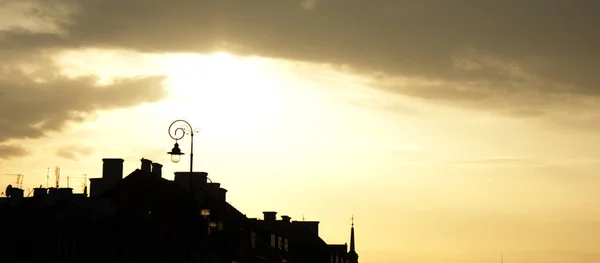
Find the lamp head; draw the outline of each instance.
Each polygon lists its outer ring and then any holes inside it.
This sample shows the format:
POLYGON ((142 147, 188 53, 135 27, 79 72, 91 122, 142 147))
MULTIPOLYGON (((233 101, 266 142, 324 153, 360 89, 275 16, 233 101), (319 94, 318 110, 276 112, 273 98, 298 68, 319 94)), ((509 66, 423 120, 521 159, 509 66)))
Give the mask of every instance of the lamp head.
POLYGON ((181 155, 184 155, 184 153, 182 153, 180 147, 179 149, 179 144, 176 142, 174 145, 174 146, 170 152, 167 153, 171 155, 171 161, 175 163, 178 163, 181 159, 181 155))

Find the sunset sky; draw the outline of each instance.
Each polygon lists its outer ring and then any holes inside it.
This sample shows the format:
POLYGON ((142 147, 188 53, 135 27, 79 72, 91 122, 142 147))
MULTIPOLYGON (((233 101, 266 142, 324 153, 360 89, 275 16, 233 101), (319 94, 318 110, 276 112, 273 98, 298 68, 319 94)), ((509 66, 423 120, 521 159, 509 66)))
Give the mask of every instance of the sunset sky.
MULTIPOLYGON (((195 170, 208 172, 211 179, 228 189, 228 201, 250 217, 262 217, 262 211, 272 210, 302 220, 320 220, 320 234, 327 243, 349 243, 351 215, 355 216, 357 248, 361 263, 413 262, 476 263, 500 262, 501 252, 506 263, 600 263, 600 132, 600 0, 297 0, 0 0, 0 189, 16 181, 15 173, 24 174, 24 189, 45 185, 47 168, 61 167, 61 183, 81 191, 81 175, 101 177, 102 158, 125 158, 125 175, 138 168, 142 157, 164 164, 164 177, 172 179, 174 171, 187 171, 189 159, 173 164, 166 153, 174 146, 166 130, 173 120, 184 119, 202 131, 195 137, 195 170)), ((183 151, 189 154, 189 137, 180 142, 183 151)))

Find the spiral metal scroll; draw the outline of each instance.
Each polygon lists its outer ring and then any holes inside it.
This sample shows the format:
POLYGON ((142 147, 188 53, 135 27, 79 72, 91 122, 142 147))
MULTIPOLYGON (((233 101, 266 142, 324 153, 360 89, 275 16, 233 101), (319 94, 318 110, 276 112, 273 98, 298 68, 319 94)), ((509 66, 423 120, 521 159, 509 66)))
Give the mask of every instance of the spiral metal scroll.
POLYGON ((177 141, 183 138, 186 134, 188 135, 192 135, 191 132, 195 133, 199 133, 201 129, 193 129, 190 123, 184 120, 177 120, 170 124, 168 131, 169 135, 172 139, 173 139, 177 141), (181 123, 181 126, 174 129, 173 130, 173 126, 178 123, 181 123))

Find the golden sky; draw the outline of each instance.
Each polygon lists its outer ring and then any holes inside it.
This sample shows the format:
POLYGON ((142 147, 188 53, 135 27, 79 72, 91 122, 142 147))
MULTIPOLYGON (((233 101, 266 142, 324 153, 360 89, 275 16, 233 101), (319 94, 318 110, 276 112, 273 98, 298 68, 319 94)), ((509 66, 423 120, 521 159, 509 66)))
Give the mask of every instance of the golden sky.
MULTIPOLYGON (((357 247, 361 262, 499 262, 502 251, 506 262, 588 263, 600 261, 600 179, 599 92, 600 2, 592 1, 358 0, 147 1, 139 0, 0 0, 0 184, 6 185, 16 180, 14 173, 25 174, 24 189, 46 184, 47 167, 61 167, 61 184, 79 188, 81 174, 99 178, 103 157, 125 158, 125 174, 138 168, 142 157, 164 164, 165 178, 188 168, 188 159, 173 165, 166 153, 173 145, 166 128, 176 119, 186 119, 202 131, 195 139, 195 166, 228 189, 228 200, 250 217, 262 217, 261 211, 273 210, 296 219, 319 220, 321 236, 329 243, 349 242, 350 216, 355 215, 357 247)), ((181 142, 182 150, 189 153, 188 138, 181 142)))

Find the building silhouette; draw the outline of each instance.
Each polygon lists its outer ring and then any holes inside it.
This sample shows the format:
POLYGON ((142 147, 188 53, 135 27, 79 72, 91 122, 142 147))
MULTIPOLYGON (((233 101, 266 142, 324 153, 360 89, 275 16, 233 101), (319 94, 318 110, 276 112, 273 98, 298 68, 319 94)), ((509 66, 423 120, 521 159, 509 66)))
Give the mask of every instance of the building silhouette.
POLYGON ((319 237, 319 221, 292 221, 290 217, 284 215, 277 219, 277 212, 269 211, 263 212, 263 219, 249 218, 226 201, 227 190, 209 180, 206 172, 176 172, 173 181, 162 178, 162 165, 142 158, 140 168, 123 177, 123 159, 109 158, 103 160, 102 178, 90 178, 89 195, 73 193, 72 188, 34 188, 32 197, 25 197, 23 189, 7 186, 6 197, 0 198, 0 223, 4 228, 0 248, 1 262, 70 262, 87 263, 121 261, 130 262, 190 262, 206 262, 241 263, 246 262, 321 263, 358 263, 358 257, 355 250, 353 223, 351 230, 350 251, 346 245, 328 244, 319 237), (188 181, 192 175, 192 186, 188 181))

